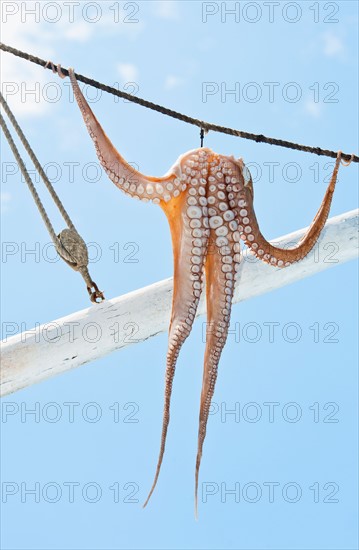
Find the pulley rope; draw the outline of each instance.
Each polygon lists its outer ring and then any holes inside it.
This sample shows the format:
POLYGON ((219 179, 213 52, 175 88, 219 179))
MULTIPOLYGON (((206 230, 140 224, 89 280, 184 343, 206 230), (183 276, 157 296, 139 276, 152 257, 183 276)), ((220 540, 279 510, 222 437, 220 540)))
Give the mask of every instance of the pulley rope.
MULTIPOLYGON (((320 148, 298 144, 290 141, 267 137, 261 134, 255 134, 222 126, 197 119, 165 107, 132 95, 101 83, 82 75, 75 73, 76 79, 84 83, 111 94, 125 99, 129 101, 192 125, 196 126, 207 132, 212 131, 235 136, 254 141, 258 143, 265 143, 291 149, 333 158, 337 158, 337 152, 320 148)), ((51 69, 51 64, 42 59, 4 44, 0 42, 0 50, 7 52, 48 69, 51 69)), ((352 154, 343 153, 341 158, 347 161, 359 163, 359 156, 352 154)), ((62 73, 68 77, 68 70, 62 68, 62 73)))
POLYGON ((36 169, 40 175, 46 186, 50 194, 61 214, 70 229, 76 230, 68 214, 55 190, 34 153, 31 147, 14 116, 1 92, 0 93, 0 101, 8 117, 16 131, 25 149, 32 161, 36 169))
POLYGON ((86 244, 76 229, 67 212, 36 156, 20 127, 1 92, 0 93, 0 102, 9 119, 16 131, 25 149, 45 184, 54 202, 69 228, 64 230, 57 236, 49 218, 18 149, 14 141, 3 117, 0 112, 0 125, 12 151, 30 191, 40 214, 59 255, 68 265, 81 274, 85 281, 90 298, 93 303, 104 299, 103 294, 91 278, 87 268, 88 262, 88 252, 86 244))

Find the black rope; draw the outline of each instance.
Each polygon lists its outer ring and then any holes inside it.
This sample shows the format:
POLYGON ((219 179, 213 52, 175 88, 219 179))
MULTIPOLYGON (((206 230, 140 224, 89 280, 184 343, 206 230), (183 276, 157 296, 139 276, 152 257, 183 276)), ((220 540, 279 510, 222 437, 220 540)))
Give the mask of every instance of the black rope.
MULTIPOLYGON (((76 79, 84 83, 111 94, 125 99, 129 101, 192 125, 195 125, 206 132, 211 131, 222 133, 254 141, 258 143, 264 143, 323 156, 337 158, 337 151, 326 150, 319 147, 315 147, 303 145, 288 141, 242 131, 231 128, 218 125, 197 119, 127 93, 106 85, 82 75, 75 73, 76 79)), ((51 65, 47 61, 16 49, 6 45, 0 42, 0 49, 46 68, 51 69, 51 65)), ((359 156, 345 153, 342 153, 342 158, 347 161, 359 163, 359 156)), ((61 68, 64 75, 68 77, 68 70, 61 68)))

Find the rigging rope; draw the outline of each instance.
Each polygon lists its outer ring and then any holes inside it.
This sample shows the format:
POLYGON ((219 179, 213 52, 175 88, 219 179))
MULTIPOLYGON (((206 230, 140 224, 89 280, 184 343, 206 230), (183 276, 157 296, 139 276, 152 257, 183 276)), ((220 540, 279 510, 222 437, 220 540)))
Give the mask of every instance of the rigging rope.
POLYGON ((104 299, 103 294, 91 278, 88 269, 88 252, 86 244, 76 229, 67 212, 26 138, 17 122, 4 97, 0 91, 0 102, 34 165, 44 182, 54 202, 68 226, 68 229, 65 229, 57 236, 40 198, 34 185, 3 117, 0 112, 0 124, 6 138, 32 195, 35 203, 59 255, 68 265, 81 274, 85 281, 90 298, 93 303, 104 299))
MULTIPOLYGON (((265 143, 291 149, 333 158, 337 158, 337 152, 320 148, 298 144, 290 141, 267 137, 261 134, 255 134, 218 125, 197 119, 127 93, 106 85, 82 75, 75 73, 76 79, 84 83, 111 94, 125 99, 129 101, 192 125, 196 126, 207 132, 212 131, 235 136, 254 141, 258 143, 265 143)), ((48 69, 51 69, 47 61, 4 44, 0 42, 0 50, 7 52, 48 69)), ((342 153, 342 158, 347 161, 359 163, 359 159, 358 155, 342 153)), ((63 74, 68 77, 68 71, 62 67, 63 74)))

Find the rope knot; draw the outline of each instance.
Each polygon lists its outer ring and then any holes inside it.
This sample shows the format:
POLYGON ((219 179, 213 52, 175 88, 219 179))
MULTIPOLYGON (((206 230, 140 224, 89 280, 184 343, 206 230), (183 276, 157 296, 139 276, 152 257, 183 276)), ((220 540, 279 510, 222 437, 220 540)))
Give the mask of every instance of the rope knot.
POLYGON ((262 142, 263 142, 267 139, 266 138, 263 134, 258 134, 260 135, 256 135, 255 140, 257 143, 262 142))

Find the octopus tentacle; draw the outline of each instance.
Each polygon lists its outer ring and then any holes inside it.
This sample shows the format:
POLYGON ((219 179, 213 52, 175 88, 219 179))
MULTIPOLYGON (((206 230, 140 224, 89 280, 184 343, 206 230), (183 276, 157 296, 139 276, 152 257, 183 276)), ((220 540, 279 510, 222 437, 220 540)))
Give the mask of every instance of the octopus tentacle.
POLYGON ((334 170, 323 200, 315 217, 307 232, 301 239, 295 248, 287 249, 282 249, 272 245, 265 239, 260 230, 254 210, 253 205, 253 194, 252 181, 248 170, 244 166, 241 175, 243 183, 239 191, 236 196, 238 206, 237 211, 238 215, 237 220, 239 224, 241 232, 241 237, 244 242, 253 252, 257 257, 267 263, 281 268, 286 267, 293 263, 301 260, 311 251, 318 239, 328 217, 336 183, 341 157, 341 152, 338 152, 334 170))
MULTIPOLYGON (((165 394, 161 441, 159 455, 154 480, 148 496, 143 506, 146 506, 154 490, 157 483, 163 459, 170 416, 170 402, 177 359, 182 345, 190 333, 193 324, 203 287, 203 270, 207 249, 209 232, 206 208, 206 201, 201 200, 204 188, 199 185, 195 185, 176 199, 171 200, 167 205, 162 205, 170 224, 174 255, 174 283, 171 319, 170 323, 165 382, 165 394)), ((198 182, 198 170, 196 170, 197 178, 193 178, 198 182)), ((186 170, 186 161, 184 161, 184 173, 186 170)), ((191 163, 191 159, 187 159, 191 163)))
POLYGON ((158 177, 146 176, 137 171, 129 164, 125 160, 114 147, 102 128, 82 93, 75 76, 73 69, 69 68, 69 75, 73 89, 74 95, 80 109, 88 131, 94 143, 97 155, 102 166, 109 177, 115 184, 118 187, 128 195, 146 202, 150 200, 157 204, 161 202, 169 202, 171 198, 178 196, 185 187, 182 182, 178 162, 173 166, 164 177, 158 177))
MULTIPOLYGON (((183 314, 174 316, 173 312, 169 333, 168 346, 165 379, 165 390, 163 416, 160 449, 153 483, 143 507, 145 507, 149 501, 156 486, 160 472, 164 454, 168 428, 170 419, 170 406, 173 382, 177 360, 181 348, 184 342, 190 333, 193 322, 199 301, 191 299, 187 302, 185 307, 181 307, 183 314)), ((181 298, 178 292, 174 301, 173 310, 177 310, 181 298)), ((174 285, 174 294, 178 290, 177 285, 174 285)))
POLYGON ((231 271, 224 273, 217 274, 218 268, 229 267, 229 264, 223 263, 223 258, 217 250, 216 253, 208 257, 206 264, 207 314, 207 331, 202 388, 200 406, 197 455, 196 459, 195 482, 195 513, 197 518, 198 494, 198 487, 199 471, 201 462, 203 446, 206 434, 206 429, 210 408, 211 402, 214 392, 220 357, 227 338, 229 325, 229 318, 231 307, 231 302, 233 295, 233 279, 229 280, 224 277, 227 275, 233 275, 233 266, 230 266, 231 271))
POLYGON ((212 161, 208 182, 209 224, 214 246, 213 254, 208 254, 205 266, 206 280, 207 326, 207 332, 199 420, 198 443, 195 476, 195 514, 197 518, 199 471, 211 402, 214 392, 220 356, 226 341, 228 333, 235 278, 240 262, 240 246, 235 215, 230 205, 230 196, 233 182, 231 177, 226 181, 229 164, 218 157, 212 161))

